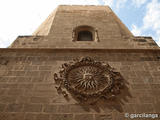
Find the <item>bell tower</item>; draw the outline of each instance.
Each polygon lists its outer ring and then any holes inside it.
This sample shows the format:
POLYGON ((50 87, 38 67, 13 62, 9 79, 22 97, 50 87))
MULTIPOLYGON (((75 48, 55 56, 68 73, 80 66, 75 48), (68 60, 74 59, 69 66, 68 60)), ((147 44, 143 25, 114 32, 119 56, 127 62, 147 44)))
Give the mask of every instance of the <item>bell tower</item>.
MULTIPOLYGON (((151 37, 139 36, 134 36, 122 22, 108 6, 87 6, 75 5, 71 6, 67 5, 59 5, 31 36, 18 36, 16 40, 11 44, 9 48, 0 48, 0 120, 84 120, 123 120, 133 117, 131 115, 136 113, 146 115, 152 114, 155 118, 160 109, 160 50, 158 46, 151 37)), ((152 119, 150 115, 149 119, 152 119)))
POLYGON ((40 26, 33 34, 32 36, 19 36, 11 46, 13 48, 68 48, 81 48, 88 49, 86 48, 95 49, 137 49, 158 48, 158 47, 154 41, 149 37, 135 37, 114 13, 108 6, 67 6, 64 5, 60 6, 55 10, 50 15, 40 26))

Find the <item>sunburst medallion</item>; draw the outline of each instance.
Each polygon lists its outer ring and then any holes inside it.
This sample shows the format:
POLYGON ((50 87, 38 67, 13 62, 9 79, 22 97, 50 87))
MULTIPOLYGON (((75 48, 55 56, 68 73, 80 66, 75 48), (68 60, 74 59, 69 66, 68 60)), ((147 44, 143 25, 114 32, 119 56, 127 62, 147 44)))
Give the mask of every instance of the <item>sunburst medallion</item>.
POLYGON ((112 67, 108 64, 102 63, 103 62, 98 62, 89 57, 85 57, 79 60, 77 59, 72 62, 63 64, 60 71, 59 70, 59 75, 55 73, 54 75, 54 79, 57 84, 59 84, 59 87, 56 87, 59 92, 60 94, 60 92, 66 96, 67 96, 67 93, 66 92, 62 90, 62 87, 66 88, 68 92, 81 101, 85 102, 91 99, 92 99, 93 102, 94 97, 96 100, 101 97, 109 98, 110 97, 115 96, 115 94, 119 93, 120 88, 123 86, 122 78, 120 74, 118 72, 114 72, 112 67))

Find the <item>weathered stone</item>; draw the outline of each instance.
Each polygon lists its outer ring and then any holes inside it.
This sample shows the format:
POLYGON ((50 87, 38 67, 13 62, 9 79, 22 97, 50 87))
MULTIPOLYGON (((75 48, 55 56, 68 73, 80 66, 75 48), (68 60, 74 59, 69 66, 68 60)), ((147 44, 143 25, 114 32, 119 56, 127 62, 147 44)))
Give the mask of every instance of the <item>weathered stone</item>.
POLYGON ((41 66, 40 65, 39 70, 51 70, 52 68, 52 66, 41 66))
POLYGON ((63 114, 52 114, 52 115, 51 119, 54 120, 73 120, 73 114, 65 114, 61 113, 63 114))
POLYGON ((95 116, 95 120, 113 120, 112 115, 113 114, 96 114, 95 116))
POLYGON ((8 94, 9 95, 17 96, 22 95, 23 95, 24 91, 24 89, 9 89, 8 94))
POLYGON ((16 97, 9 96, 11 97, 7 96, 1 96, 0 99, 0 103, 15 103, 16 99, 16 97))
MULTIPOLYGON (((19 36, 10 47, 5 49, 1 48, 0 51, 0 120, 112 120, 125 120, 125 113, 158 113, 160 110, 160 50, 151 37, 134 36, 112 11, 108 6, 65 6, 63 5, 58 7, 36 31, 32 36, 19 36), (94 71, 93 66, 84 72, 84 67, 76 69, 72 61, 74 60, 89 57, 98 62, 98 61, 104 65, 110 64, 111 68, 107 68, 108 72, 101 73, 94 71), (70 65, 74 68, 75 72, 66 72, 65 78, 76 76, 73 82, 80 78, 86 81, 80 84, 88 83, 84 87, 88 86, 87 90, 82 88, 81 94, 72 89, 75 93, 72 95, 69 88, 66 84, 64 77, 64 71, 70 71, 66 65, 70 65), (85 96, 90 97, 92 102, 88 102, 82 103, 82 101, 87 101, 87 97, 84 98, 84 93, 96 93, 90 88, 90 84, 93 87, 87 80, 91 81, 97 79, 97 73, 102 79, 107 80, 107 82, 97 82, 102 85, 98 90, 100 91, 106 88, 103 93, 99 96, 100 93, 93 94, 93 98, 87 94, 85 96), (93 41, 79 41, 78 34, 84 30, 89 31, 93 41), (115 78, 119 81, 111 80, 114 83, 107 84, 109 79, 113 79, 115 78), (113 71, 112 77, 107 76, 109 71, 113 71), (54 80, 61 81, 59 85, 54 80), (87 74, 89 70, 93 74, 87 74), (59 73, 56 77, 54 73, 59 73), (124 83, 120 82, 123 78, 124 83), (75 75, 80 72, 79 76, 75 75), (106 84, 111 86, 106 87, 106 84), (115 88, 114 90, 109 88, 115 88)), ((78 91, 81 89, 75 84, 77 83, 72 83, 78 91)), ((96 67, 101 67, 97 65, 96 67)))
POLYGON ((38 114, 36 120, 50 120, 50 115, 48 114, 38 114))
POLYGON ((42 110, 42 105, 40 104, 25 104, 24 107, 23 111, 26 112, 41 112, 42 110))
POLYGON ((58 113, 72 113, 71 110, 70 105, 58 105, 57 112, 58 113))
POLYGON ((133 107, 135 107, 135 112, 138 113, 150 113, 150 112, 154 113, 154 111, 153 104, 137 104, 133 107))
POLYGON ((57 106, 59 105, 45 105, 44 108, 44 112, 49 113, 57 113, 57 106))
POLYGON ((5 112, 21 112, 23 107, 23 105, 21 104, 8 104, 6 110, 5 108, 5 112))
POLYGON ((25 119, 23 120, 36 120, 36 118, 37 114, 31 113, 26 113, 25 115, 25 119))
POLYGON ((93 120, 93 114, 76 114, 75 116, 75 120, 93 120))
POLYGON ((31 97, 30 102, 33 103, 49 103, 50 102, 50 98, 44 97, 31 97))
POLYGON ((0 112, 3 112, 5 108, 5 104, 0 104, 0 112))
POLYGON ((88 108, 90 107, 86 105, 81 106, 79 105, 70 105, 70 109, 71 113, 88 113, 89 112, 88 108))

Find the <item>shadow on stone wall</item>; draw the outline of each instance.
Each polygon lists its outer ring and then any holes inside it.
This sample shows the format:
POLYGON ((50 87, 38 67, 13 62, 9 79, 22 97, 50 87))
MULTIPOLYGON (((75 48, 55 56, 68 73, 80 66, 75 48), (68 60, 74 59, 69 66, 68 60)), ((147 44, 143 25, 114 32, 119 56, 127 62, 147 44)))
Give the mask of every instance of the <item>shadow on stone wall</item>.
POLYGON ((80 100, 75 98, 77 97, 72 96, 73 98, 77 100, 79 105, 85 110, 85 111, 90 112, 91 110, 92 109, 97 112, 99 112, 97 113, 101 112, 101 110, 105 112, 106 111, 111 111, 115 110, 119 112, 123 112, 124 110, 123 111, 123 106, 124 106, 127 101, 128 103, 128 99, 127 99, 128 97, 132 98, 131 93, 130 95, 129 88, 127 86, 130 84, 125 81, 125 84, 118 95, 116 95, 110 98, 106 98, 102 96, 103 97, 98 98, 97 101, 92 103, 88 104, 84 102, 84 103, 79 101, 80 100))
POLYGON ((100 108, 101 109, 105 110, 107 108, 111 110, 115 109, 120 112, 123 112, 122 105, 124 104, 123 102, 127 101, 127 97, 131 97, 127 85, 130 84, 126 82, 121 74, 113 68, 107 63, 100 62, 93 59, 89 57, 84 57, 81 59, 75 59, 75 60, 68 63, 64 63, 61 68, 58 74, 56 73, 55 72, 54 77, 55 83, 59 86, 56 86, 56 87, 58 94, 62 94, 67 101, 71 100, 70 99, 68 94, 70 94, 78 103, 80 105, 86 110, 89 111, 90 109, 94 109, 95 111, 100 112, 100 108))

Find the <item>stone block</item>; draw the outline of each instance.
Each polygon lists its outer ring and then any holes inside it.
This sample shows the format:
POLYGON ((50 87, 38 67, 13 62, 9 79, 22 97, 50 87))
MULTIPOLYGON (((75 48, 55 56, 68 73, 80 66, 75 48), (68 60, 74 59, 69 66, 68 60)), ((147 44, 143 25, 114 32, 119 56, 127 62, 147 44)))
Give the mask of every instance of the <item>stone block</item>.
POLYGON ((152 77, 155 78, 160 78, 160 71, 156 71, 158 72, 152 72, 152 77))
POLYGON ((52 75, 51 72, 52 71, 40 71, 40 77, 42 77, 46 76, 47 77, 52 75))
POLYGON ((16 102, 20 104, 21 102, 21 104, 25 104, 30 102, 30 97, 24 96, 18 96, 16 102))
POLYGON ((2 113, 4 112, 0 113, 0 120, 9 120, 9 115, 11 114, 7 113, 2 113))
POLYGON ((71 114, 72 113, 89 113, 90 109, 89 111, 89 106, 87 105, 79 106, 81 105, 70 105, 71 114))
POLYGON ((23 105, 21 104, 8 104, 5 110, 5 112, 21 112, 23 107, 23 105))
POLYGON ((0 112, 3 112, 5 108, 6 104, 0 104, 0 112))
POLYGON ((19 96, 19 95, 23 95, 24 91, 24 89, 9 89, 8 91, 8 95, 19 96))
POLYGON ((39 71, 26 71, 26 72, 25 76, 36 77, 40 75, 39 71))
POLYGON ((34 65, 28 65, 24 67, 24 70, 27 71, 33 71, 38 70, 38 66, 34 65))
POLYGON ((44 83, 42 84, 35 84, 35 90, 52 90, 52 89, 56 87, 52 84, 54 83, 46 83, 48 84, 44 83))
POLYGON ((30 83, 31 81, 31 77, 16 77, 18 83, 30 83))
POLYGON ((25 76, 25 71, 8 71, 7 75, 10 76, 25 76))
POLYGON ((41 112, 42 110, 42 105, 40 104, 25 104, 24 107, 23 111, 26 112, 41 112))
POLYGON ((54 95, 58 93, 56 93, 55 93, 53 89, 51 90, 38 90, 28 91, 30 95, 32 95, 36 97, 53 97, 56 96, 54 95))
POLYGON ((11 83, 16 83, 17 82, 19 77, 22 77, 20 76, 5 76, 8 77, 8 82, 11 83))
POLYGON ((38 114, 32 113, 26 113, 25 116, 24 120, 36 120, 36 118, 38 114))
POLYGON ((15 103, 17 98, 12 96, 1 96, 0 99, 0 103, 15 103))
POLYGON ((34 61, 32 61, 32 65, 43 65, 43 62, 38 60, 34 61))
POLYGON ((50 115, 48 114, 38 114, 36 118, 36 120, 50 120, 50 115))
MULTIPOLYGON (((51 117, 52 115, 51 120, 73 120, 73 114, 65 114, 61 113, 63 114, 52 114, 51 117)), ((74 120, 78 120, 80 119, 76 119, 74 120)), ((89 120, 89 119, 88 118, 88 120, 89 120)))
POLYGON ((93 114, 75 114, 75 120, 93 120, 93 114))
POLYGON ((31 79, 33 83, 37 83, 44 82, 45 81, 45 77, 32 77, 31 79))
POLYGON ((4 77, 0 76, 0 83, 7 83, 9 79, 8 77, 2 76, 4 77))
POLYGON ((139 89, 143 89, 141 90, 146 89, 151 89, 149 84, 133 84, 131 85, 132 89, 138 90, 139 89))
POLYGON ((23 89, 21 88, 26 89, 33 89, 34 85, 30 83, 24 83, 26 84, 22 83, 24 84, 19 84, 18 88, 23 89))
POLYGON ((155 112, 153 106, 153 104, 146 104, 140 103, 142 104, 137 104, 133 107, 135 107, 135 112, 138 113, 154 113, 155 112))
POLYGON ((44 97, 31 97, 30 102, 33 103, 50 103, 50 98, 44 97))
POLYGON ((0 120, 24 120, 24 113, 0 113, 0 120))
POLYGON ((151 88, 155 90, 160 90, 160 84, 150 84, 151 88))
POLYGON ((120 67, 120 70, 123 71, 127 71, 131 70, 130 66, 126 65, 124 65, 120 67))
POLYGON ((58 110, 57 105, 45 105, 44 107, 44 111, 42 112, 51 113, 57 113, 57 108, 58 110))
POLYGON ((16 71, 20 71, 24 70, 24 66, 22 65, 17 65, 13 66, 12 70, 16 71))
POLYGON ((140 103, 154 103, 155 102, 155 98, 153 97, 149 97, 145 95, 140 97, 139 98, 140 103))
POLYGON ((52 66, 39 66, 39 70, 45 70, 43 71, 47 70, 51 70, 52 68, 52 66))
POLYGON ((133 104, 126 104, 122 106, 123 108, 122 107, 123 111, 123 112, 128 113, 134 113, 135 111, 135 107, 134 109, 135 103, 131 103, 133 104))
POLYGON ((70 105, 58 105, 57 112, 58 113, 72 113, 71 110, 70 105))
POLYGON ((96 114, 95 116, 95 120, 113 120, 112 116, 112 112, 111 114, 96 114))
POLYGON ((6 91, 7 93, 6 89, 2 88, 0 90, 0 96, 2 96, 6 95, 6 91))
POLYGON ((112 114, 113 120, 130 120, 130 119, 125 117, 125 113, 124 112, 120 113, 121 112, 115 112, 115 110, 112 114))
POLYGON ((154 104, 155 113, 159 113, 160 111, 160 102, 158 102, 154 104))

